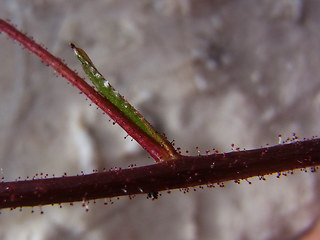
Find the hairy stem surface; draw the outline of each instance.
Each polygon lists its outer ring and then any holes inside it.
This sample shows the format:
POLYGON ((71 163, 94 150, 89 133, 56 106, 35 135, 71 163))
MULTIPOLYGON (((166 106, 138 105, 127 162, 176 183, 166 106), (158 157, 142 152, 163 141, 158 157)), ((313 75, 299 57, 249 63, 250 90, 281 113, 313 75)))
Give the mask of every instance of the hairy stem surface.
POLYGON ((126 195, 143 194, 178 188, 186 188, 199 185, 219 183, 224 181, 245 179, 255 176, 262 176, 273 173, 295 169, 315 166, 320 164, 320 139, 315 139, 253 150, 216 154, 204 156, 184 157, 178 160, 167 161, 148 166, 117 170, 80 176, 33 180, 14 182, 6 182, 0 183, 0 208, 13 208, 23 206, 33 206, 57 203, 80 201, 86 201, 92 199, 113 197, 126 195))

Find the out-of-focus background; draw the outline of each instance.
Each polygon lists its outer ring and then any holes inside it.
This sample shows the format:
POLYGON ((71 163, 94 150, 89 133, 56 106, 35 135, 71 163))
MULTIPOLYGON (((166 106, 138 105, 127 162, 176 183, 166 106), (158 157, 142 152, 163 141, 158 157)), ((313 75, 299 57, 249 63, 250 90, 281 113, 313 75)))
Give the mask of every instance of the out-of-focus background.
MULTIPOLYGON (((279 133, 285 139, 295 133, 301 138, 319 135, 320 103, 320 2, 315 0, 98 0, 91 1, 0 0, 0 17, 7 19, 47 48, 83 76, 80 65, 67 43, 71 40, 87 51, 97 67, 122 94, 161 132, 165 132, 170 140, 175 139, 176 146, 197 155, 196 146, 204 155, 206 150, 216 148, 221 151, 231 151, 231 144, 248 149, 277 144, 279 133)), ((2 210, 0 217, 0 239, 157 239, 194 240, 198 239, 243 240, 310 239, 319 216, 319 173, 303 173, 298 170, 293 176, 282 177, 268 176, 266 182, 253 178, 251 186, 244 181, 239 185, 232 182, 226 183, 224 188, 205 189, 185 194, 177 190, 170 194, 164 193, 156 202, 139 195, 131 201, 126 197, 113 200, 114 204, 103 205, 104 201, 90 202, 88 213, 80 204, 42 207, 44 214, 40 216, 40 207, 17 210, 2 210)), ((7 181, 43 173, 76 175, 82 171, 89 174, 94 169, 152 164, 152 161, 136 143, 124 138, 126 134, 117 126, 113 126, 109 119, 64 79, 58 76, 35 57, 10 40, 2 32, 0 40, 0 173, 7 181)))

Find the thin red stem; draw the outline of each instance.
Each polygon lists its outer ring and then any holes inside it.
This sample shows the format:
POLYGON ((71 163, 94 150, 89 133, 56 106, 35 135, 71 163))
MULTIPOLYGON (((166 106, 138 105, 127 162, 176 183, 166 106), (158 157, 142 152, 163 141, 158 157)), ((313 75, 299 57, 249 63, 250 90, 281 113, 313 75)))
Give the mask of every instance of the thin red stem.
POLYGON ((54 56, 49 52, 27 36, 5 21, 0 18, 0 30, 7 33, 9 37, 19 42, 30 51, 40 57, 44 62, 48 64, 82 92, 107 114, 117 123, 134 139, 158 162, 163 160, 167 160, 180 157, 170 143, 167 144, 171 149, 171 154, 170 154, 161 146, 146 134, 131 121, 124 116, 122 112, 118 109, 110 102, 100 95, 94 88, 89 85, 72 70, 58 58, 54 56), (176 155, 170 155, 173 153, 176 155))
POLYGON ((147 166, 129 169, 117 170, 80 176, 33 180, 14 182, 8 182, 0 183, 0 208, 14 208, 22 206, 33 206, 57 203, 80 201, 101 198, 106 198, 126 195, 143 194, 178 188, 186 188, 199 185, 219 183, 224 181, 245 179, 255 176, 262 176, 273 173, 295 169, 315 166, 320 164, 320 139, 306 141, 253 150, 210 155, 206 156, 187 157, 177 160, 163 162, 147 166))

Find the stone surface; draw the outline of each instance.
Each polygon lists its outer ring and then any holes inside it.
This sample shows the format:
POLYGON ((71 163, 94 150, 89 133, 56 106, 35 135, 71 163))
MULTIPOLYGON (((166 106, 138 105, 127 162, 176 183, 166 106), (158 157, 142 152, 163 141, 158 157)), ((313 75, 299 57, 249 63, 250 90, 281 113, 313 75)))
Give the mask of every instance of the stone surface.
MULTIPOLYGON (((225 1, 191 0, 135 0, 59 1, 36 0, 32 1, 0 0, 0 18, 8 19, 78 71, 83 76, 80 66, 67 43, 73 41, 86 50, 96 65, 109 80, 154 126, 176 142, 176 146, 195 154, 197 145, 203 154, 209 149, 216 148, 222 151, 231 151, 231 144, 248 149, 277 144, 279 132, 286 138, 295 133, 303 139, 319 134, 320 100, 319 84, 320 62, 319 2, 298 0, 225 1)), ((252 184, 226 183, 224 188, 198 190, 185 195, 178 191, 162 195, 158 201, 152 201, 141 195, 131 200, 123 198, 105 206, 101 200, 89 203, 89 213, 80 204, 42 207, 44 214, 40 215, 40 208, 34 208, 35 213, 31 214, 31 208, 11 211, 2 209, 0 236, 4 239, 196 239, 261 239, 292 239, 310 228, 319 216, 318 175, 296 171, 294 175, 279 179, 269 175, 266 182, 251 178, 252 184)), ((122 138, 127 135, 117 126, 113 126, 104 115, 73 87, 17 44, 0 34, 0 126, 0 161, 1 175, 7 180, 30 177, 42 172, 59 176, 66 172, 70 175, 97 169, 149 164, 150 160, 138 145, 122 138)))

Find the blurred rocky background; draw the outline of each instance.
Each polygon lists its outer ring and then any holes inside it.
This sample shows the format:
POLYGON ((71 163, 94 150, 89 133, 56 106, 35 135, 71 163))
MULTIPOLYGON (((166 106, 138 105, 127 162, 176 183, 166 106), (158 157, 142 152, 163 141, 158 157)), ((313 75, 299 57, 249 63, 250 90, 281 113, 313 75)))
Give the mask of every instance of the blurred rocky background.
MULTIPOLYGON (((122 94, 158 129, 185 151, 195 154, 197 145, 201 153, 214 148, 223 151, 232 151, 231 144, 248 149, 277 144, 279 133, 286 139, 295 133, 301 138, 309 138, 319 134, 320 104, 320 2, 315 0, 98 0, 90 1, 0 0, 0 18, 7 19, 47 48, 83 76, 81 67, 67 43, 71 40, 87 51, 97 67, 122 94)), ((0 239, 167 239, 184 240, 208 239, 233 240, 318 239, 312 238, 319 215, 319 173, 305 173, 298 170, 292 175, 278 179, 274 174, 263 181, 253 178, 250 186, 245 180, 239 185, 232 182, 226 183, 224 188, 202 189, 185 194, 177 190, 170 194, 164 193, 156 202, 139 195, 131 201, 127 197, 111 200, 115 203, 104 206, 104 200, 89 203, 87 213, 79 202, 71 206, 67 204, 41 207, 45 214, 41 215, 39 207, 14 210, 2 210, 0 217, 0 239)), ((73 87, 35 57, 1 34, 0 44, 0 175, 7 180, 23 179, 42 173, 59 176, 64 174, 73 175, 98 169, 151 164, 152 160, 135 142, 125 138, 126 132, 109 122, 108 118, 73 87)))

